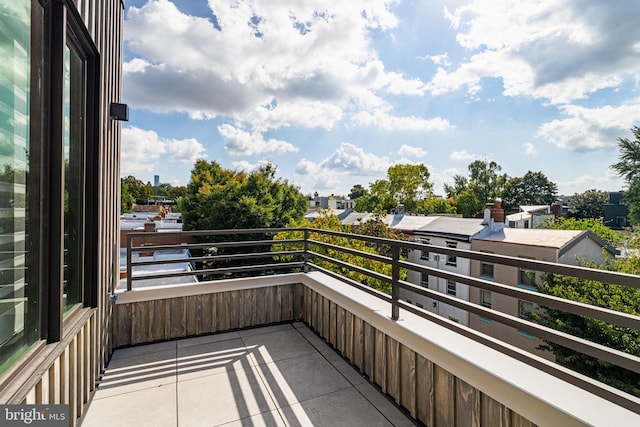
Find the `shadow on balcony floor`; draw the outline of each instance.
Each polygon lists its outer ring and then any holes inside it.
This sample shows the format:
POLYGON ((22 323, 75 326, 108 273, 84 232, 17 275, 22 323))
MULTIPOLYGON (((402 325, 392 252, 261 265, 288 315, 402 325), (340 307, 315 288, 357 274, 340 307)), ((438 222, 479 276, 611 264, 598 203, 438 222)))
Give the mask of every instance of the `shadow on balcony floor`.
POLYGON ((352 367, 302 323, 294 323, 180 340, 116 350, 82 424, 86 427, 111 425, 128 426, 321 426, 365 426, 414 425, 412 421, 370 384, 352 367))

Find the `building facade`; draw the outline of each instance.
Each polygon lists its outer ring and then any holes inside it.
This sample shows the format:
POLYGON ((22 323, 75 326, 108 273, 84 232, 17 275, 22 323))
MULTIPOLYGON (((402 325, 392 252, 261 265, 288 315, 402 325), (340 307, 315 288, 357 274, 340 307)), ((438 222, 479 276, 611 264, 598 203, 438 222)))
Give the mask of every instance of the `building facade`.
MULTIPOLYGON (((471 250, 493 254, 564 264, 577 265, 582 260, 595 261, 600 263, 604 261, 603 248, 608 251, 611 256, 615 256, 614 249, 588 231, 577 230, 526 229, 506 228, 504 230, 472 239, 471 250)), ((538 284, 542 283, 542 276, 540 272, 525 270, 510 266, 472 261, 470 276, 535 292, 538 284)), ((512 343, 523 349, 537 353, 542 356, 551 359, 552 353, 536 350, 542 341, 524 332, 471 313, 469 317, 469 327, 504 341, 512 343)), ((468 295, 470 302, 517 317, 525 318, 538 307, 531 302, 473 287, 468 295)))
POLYGON ((109 353, 109 296, 118 282, 119 240, 119 175, 120 123, 110 117, 110 107, 121 100, 123 0, 13 0, 0 3, 0 204, 0 394, 1 403, 68 403, 73 425, 81 416, 109 353))

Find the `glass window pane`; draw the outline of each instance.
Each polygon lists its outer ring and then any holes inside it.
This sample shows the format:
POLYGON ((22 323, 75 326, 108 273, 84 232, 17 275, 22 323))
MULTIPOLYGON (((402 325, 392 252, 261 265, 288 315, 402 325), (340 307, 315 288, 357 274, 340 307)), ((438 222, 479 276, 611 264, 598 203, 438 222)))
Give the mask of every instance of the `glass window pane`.
POLYGON ((82 300, 83 255, 84 191, 83 181, 84 173, 84 144, 85 78, 84 61, 73 43, 68 42, 65 51, 65 130, 64 153, 65 166, 64 187, 64 292, 64 305, 66 310, 82 300))
MULTIPOLYGON (((37 213, 28 212, 28 199, 33 196, 31 189, 27 186, 29 170, 29 124, 31 17, 31 0, 16 0, 0 3, 0 290, 0 374, 39 338, 38 282, 28 275, 30 258, 27 253, 27 247, 37 253, 37 243, 29 244, 32 239, 37 239, 37 231, 30 236, 27 221, 37 213)), ((36 271, 35 265, 31 270, 36 271)))

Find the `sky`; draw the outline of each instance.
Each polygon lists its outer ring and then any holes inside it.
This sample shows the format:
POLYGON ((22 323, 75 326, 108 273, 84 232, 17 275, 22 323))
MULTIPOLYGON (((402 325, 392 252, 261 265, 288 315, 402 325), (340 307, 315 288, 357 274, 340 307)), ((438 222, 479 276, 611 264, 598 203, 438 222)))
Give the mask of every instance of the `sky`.
POLYGON ((496 161, 510 177, 521 177, 528 171, 540 171, 558 185, 559 194, 570 195, 592 189, 615 191, 624 189, 624 182, 608 167, 618 160, 618 138, 632 138, 631 128, 640 123, 640 2, 616 0, 353 0, 338 2, 313 0, 125 0, 123 102, 130 106, 129 122, 123 122, 121 175, 152 182, 155 174, 171 185, 187 185, 195 160, 217 161, 224 168, 249 171, 268 161, 277 167, 277 176, 299 187, 304 194, 347 195, 356 183, 365 186, 386 176, 387 169, 396 163, 426 164, 437 195, 444 195, 443 184, 452 184, 454 174, 468 175, 468 165, 475 160, 496 161))

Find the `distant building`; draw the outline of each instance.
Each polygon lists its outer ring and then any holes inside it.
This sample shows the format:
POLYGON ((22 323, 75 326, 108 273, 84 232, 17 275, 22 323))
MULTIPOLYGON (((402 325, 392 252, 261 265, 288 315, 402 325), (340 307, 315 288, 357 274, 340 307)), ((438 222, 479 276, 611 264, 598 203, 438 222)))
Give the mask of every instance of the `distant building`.
POLYGON ((160 179, 159 175, 154 175, 154 187, 158 187, 160 184, 160 179))
MULTIPOLYGON (((583 259, 600 263, 604 261, 603 248, 613 257, 616 253, 615 249, 589 231, 575 230, 529 229, 505 228, 483 236, 474 237, 471 242, 471 250, 481 252, 565 264, 577 264, 583 259)), ((542 273, 504 265, 496 265, 473 260, 471 264, 471 276, 532 291, 537 291, 537 286, 542 280, 542 273)), ((536 350, 542 341, 524 332, 474 314, 469 314, 469 327, 491 336, 511 343, 529 351, 536 352, 543 357, 553 359, 552 353, 536 350)), ((538 306, 530 302, 501 294, 475 288, 471 289, 469 298, 470 302, 514 316, 525 317, 538 306)))
POLYGON ((629 210, 627 206, 623 204, 623 192, 609 192, 609 203, 604 205, 604 213, 603 222, 605 226, 614 229, 621 229, 630 226, 628 219, 629 210))
POLYGON ((554 218, 554 215, 551 211, 551 207, 548 205, 533 205, 531 206, 520 206, 519 208, 520 212, 508 215, 506 218, 505 225, 510 228, 537 228, 546 221, 554 218))

